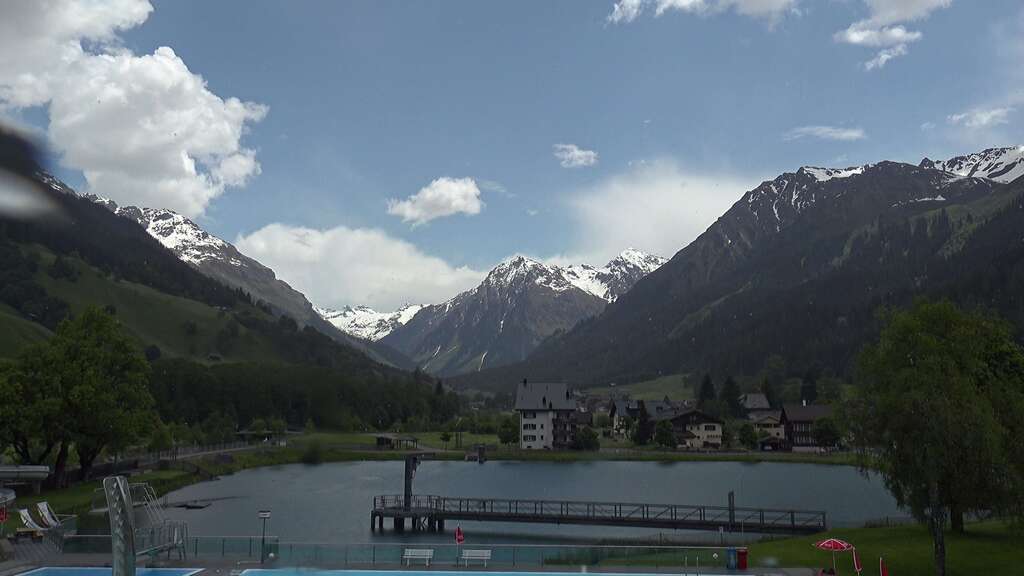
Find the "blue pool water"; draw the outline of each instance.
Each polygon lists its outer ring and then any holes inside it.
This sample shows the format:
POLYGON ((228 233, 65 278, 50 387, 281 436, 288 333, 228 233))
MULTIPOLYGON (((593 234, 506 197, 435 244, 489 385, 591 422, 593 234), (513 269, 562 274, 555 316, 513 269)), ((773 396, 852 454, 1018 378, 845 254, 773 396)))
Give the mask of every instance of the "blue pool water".
MULTIPOLYGON (((112 569, 108 567, 44 567, 25 572, 18 575, 19 576, 112 576, 112 569)), ((135 571, 137 576, 190 576, 201 571, 201 569, 189 568, 139 568, 135 571)))
MULTIPOLYGON (((387 571, 383 570, 375 571, 341 570, 320 570, 292 568, 294 569, 248 569, 243 571, 241 576, 466 576, 470 572, 432 570, 426 571, 407 570, 397 571, 387 571)), ((545 576, 580 576, 581 572, 486 572, 486 576, 537 576, 541 574, 545 576)), ((617 575, 605 572, 602 576, 665 576, 665 574, 651 574, 633 573, 617 575)), ((716 574, 702 570, 699 576, 716 576, 716 574)), ((697 576, 683 573, 673 573, 673 576, 697 576)))

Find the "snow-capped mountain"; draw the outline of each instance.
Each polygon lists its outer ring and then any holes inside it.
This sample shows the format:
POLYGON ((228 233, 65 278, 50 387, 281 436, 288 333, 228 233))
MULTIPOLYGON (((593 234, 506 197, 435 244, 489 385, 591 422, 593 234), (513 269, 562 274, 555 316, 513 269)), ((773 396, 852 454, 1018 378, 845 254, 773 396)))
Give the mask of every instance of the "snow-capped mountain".
POLYGON ((478 375, 463 374, 452 384, 459 387, 508 389, 525 376, 541 375, 579 385, 597 382, 648 379, 651 375, 696 371, 756 373, 773 354, 783 355, 790 370, 821 369, 848 370, 859 349, 878 332, 876 313, 880 307, 908 305, 916 297, 950 298, 969 306, 982 302, 1024 323, 1016 298, 1022 281, 1003 271, 1020 268, 1024 252, 1020 239, 1024 214, 1024 148, 994 148, 939 162, 927 160, 919 165, 888 161, 846 168, 803 167, 764 182, 744 194, 703 233, 654 272, 646 276, 597 317, 541 345, 522 363, 478 375))
POLYGON ((938 169, 965 177, 981 177, 1005 183, 1010 182, 1024 175, 1024 145, 1013 147, 990 148, 980 152, 956 157, 943 161, 935 161, 925 158, 921 163, 921 167, 938 169))
POLYGON ((200 272, 228 286, 242 290, 269 306, 275 314, 289 316, 301 326, 310 326, 340 342, 359 349, 378 361, 404 368, 411 366, 406 358, 392 349, 360 340, 323 319, 304 295, 277 277, 272 269, 241 253, 234 245, 206 231, 191 220, 171 210, 130 206, 119 206, 112 200, 89 194, 79 194, 50 175, 40 173, 40 179, 58 191, 81 196, 102 205, 116 214, 135 221, 153 237, 182 260, 200 272))
POLYGON ((322 318, 344 332, 354 336, 372 341, 377 341, 390 333, 399 326, 406 324, 424 306, 417 304, 407 304, 392 312, 378 312, 367 306, 345 307, 340 310, 316 307, 313 308, 322 318))
POLYGON ((523 256, 516 256, 497 265, 476 288, 459 294, 445 303, 423 307, 406 322, 398 325, 380 341, 403 352, 426 370, 439 375, 451 375, 523 360, 542 341, 555 333, 568 330, 582 320, 599 314, 609 302, 616 300, 641 278, 665 262, 665 259, 630 248, 601 268, 585 265, 559 266, 546 264, 523 256))

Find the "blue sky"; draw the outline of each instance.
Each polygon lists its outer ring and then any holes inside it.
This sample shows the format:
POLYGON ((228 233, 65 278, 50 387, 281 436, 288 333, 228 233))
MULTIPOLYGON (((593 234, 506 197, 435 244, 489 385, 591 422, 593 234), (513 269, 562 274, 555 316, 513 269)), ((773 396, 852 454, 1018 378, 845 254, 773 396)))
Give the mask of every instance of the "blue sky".
MULTIPOLYGON (((487 269, 513 253, 598 264, 630 245, 671 257, 755 183, 803 165, 847 166, 885 159, 916 161, 1022 142, 1024 10, 1018 0, 985 0, 984 9, 966 0, 627 0, 619 6, 612 0, 541 2, 395 1, 323 2, 115 0, 88 25, 75 24, 17 64, 0 60, 0 101, 9 120, 34 127, 52 143, 58 173, 79 187, 127 203, 161 204, 189 214, 201 225, 269 265, 320 305, 367 304, 387 309, 405 301, 437 302, 475 284, 487 269), (124 96, 123 102, 93 123, 74 116, 94 102, 59 93, 58 82, 73 78, 80 85, 107 78, 96 94, 124 96), (43 56, 72 41, 82 46, 80 70, 55 67, 43 56), (61 76, 38 89, 10 81, 19 64, 32 74, 61 76), (153 125, 171 126, 187 114, 187 137, 168 127, 168 141, 150 145, 153 125), (150 82, 135 106, 131 89, 111 92, 110 85, 150 82), (576 152, 576 166, 565 167, 554 152, 559 143, 576 152), (178 76, 207 83, 180 91, 162 79, 178 76), (182 154, 197 161, 193 172, 175 176, 182 154)), ((38 19, 40 7, 17 2, 4 7, 38 19)), ((80 2, 61 0, 51 10, 64 10, 80 2)))

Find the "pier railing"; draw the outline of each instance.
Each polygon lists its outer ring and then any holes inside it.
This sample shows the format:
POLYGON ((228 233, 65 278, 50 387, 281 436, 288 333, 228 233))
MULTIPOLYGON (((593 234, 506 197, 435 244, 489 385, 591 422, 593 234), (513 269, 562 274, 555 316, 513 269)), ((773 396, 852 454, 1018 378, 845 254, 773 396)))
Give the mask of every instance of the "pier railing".
POLYGON ((528 522, 596 524, 679 528, 743 530, 755 532, 789 532, 802 533, 826 530, 826 515, 825 511, 698 505, 507 499, 451 497, 428 495, 413 495, 407 503, 403 495, 382 495, 374 498, 374 512, 389 516, 414 516, 459 519, 528 522))

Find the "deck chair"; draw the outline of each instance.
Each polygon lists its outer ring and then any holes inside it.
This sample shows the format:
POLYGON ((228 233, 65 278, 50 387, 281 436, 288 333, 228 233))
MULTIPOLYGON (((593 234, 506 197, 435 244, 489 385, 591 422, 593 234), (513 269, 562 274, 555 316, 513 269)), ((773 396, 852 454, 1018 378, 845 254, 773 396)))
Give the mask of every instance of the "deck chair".
POLYGON ((59 528, 62 524, 59 515, 55 514, 47 501, 37 503, 37 508, 39 516, 43 523, 49 528, 59 528))
POLYGON ((24 529, 37 535, 41 536, 44 531, 45 533, 48 529, 41 526, 32 518, 28 509, 19 509, 20 518, 24 526, 24 529))

